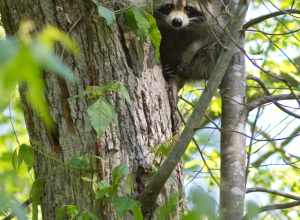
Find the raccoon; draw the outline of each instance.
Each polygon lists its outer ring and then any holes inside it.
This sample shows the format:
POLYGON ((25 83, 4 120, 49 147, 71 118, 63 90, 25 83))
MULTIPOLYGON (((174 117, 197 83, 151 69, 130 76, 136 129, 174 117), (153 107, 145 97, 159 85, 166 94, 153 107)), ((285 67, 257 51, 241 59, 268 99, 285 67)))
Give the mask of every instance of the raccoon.
POLYGON ((209 68, 212 67, 216 59, 216 34, 212 27, 213 22, 212 15, 213 12, 210 6, 210 0, 165 0, 163 3, 155 5, 154 15, 156 19, 158 27, 161 33, 162 37, 160 49, 161 61, 164 75, 167 80, 175 77, 183 84, 187 81, 192 81, 197 80, 208 79, 209 68))

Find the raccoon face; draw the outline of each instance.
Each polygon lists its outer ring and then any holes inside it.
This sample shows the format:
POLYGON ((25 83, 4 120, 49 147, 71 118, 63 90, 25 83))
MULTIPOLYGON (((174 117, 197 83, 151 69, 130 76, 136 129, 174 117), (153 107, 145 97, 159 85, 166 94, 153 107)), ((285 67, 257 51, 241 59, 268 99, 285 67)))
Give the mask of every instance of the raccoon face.
POLYGON ((158 16, 162 19, 172 28, 176 30, 179 30, 187 27, 190 25, 197 23, 201 23, 205 21, 205 17, 203 13, 196 7, 191 5, 185 5, 179 8, 173 3, 167 3, 158 8, 157 12, 158 16))

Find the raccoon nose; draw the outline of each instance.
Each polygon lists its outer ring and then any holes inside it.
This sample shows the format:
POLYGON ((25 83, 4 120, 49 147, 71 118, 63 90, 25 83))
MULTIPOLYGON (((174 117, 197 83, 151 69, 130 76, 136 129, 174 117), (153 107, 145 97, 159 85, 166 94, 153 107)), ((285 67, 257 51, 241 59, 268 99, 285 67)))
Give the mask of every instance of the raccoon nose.
POLYGON ((175 27, 177 27, 177 28, 182 26, 183 22, 182 19, 176 18, 175 17, 172 21, 172 25, 175 27))

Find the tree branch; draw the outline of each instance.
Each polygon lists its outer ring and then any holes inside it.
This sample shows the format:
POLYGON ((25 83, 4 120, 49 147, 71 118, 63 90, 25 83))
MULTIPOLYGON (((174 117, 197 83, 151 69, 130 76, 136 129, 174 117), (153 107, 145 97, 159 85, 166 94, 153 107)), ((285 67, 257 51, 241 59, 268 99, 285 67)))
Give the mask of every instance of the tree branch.
POLYGON ((223 129, 219 127, 207 127, 209 126, 205 127, 198 128, 195 130, 206 129, 214 129, 218 130, 222 132, 230 132, 240 134, 246 137, 247 138, 251 139, 251 138, 256 141, 258 142, 262 142, 279 141, 286 140, 292 138, 300 136, 300 134, 299 132, 295 134, 292 136, 277 138, 264 138, 266 139, 253 138, 249 135, 246 134, 246 133, 231 129, 223 129))
POLYGON ((281 33, 271 33, 259 30, 258 30, 249 29, 245 31, 250 32, 254 32, 261 33, 265 35, 278 36, 282 36, 287 35, 294 34, 300 31, 300 29, 292 30, 287 32, 281 33))
POLYGON ((140 200, 142 204, 143 212, 147 214, 152 212, 156 200, 162 188, 176 166, 180 160, 186 149, 186 147, 194 135, 194 131, 197 126, 204 115, 206 110, 209 105, 211 99, 217 90, 222 80, 226 70, 235 51, 232 44, 227 50, 223 50, 212 73, 211 73, 207 88, 203 93, 195 107, 194 111, 188 120, 185 128, 180 136, 179 141, 175 145, 173 149, 157 172, 153 176, 150 180, 143 193, 140 200))
POLYGON ((267 211, 278 210, 291 208, 296 206, 300 206, 300 200, 298 200, 296 201, 287 203, 283 203, 270 205, 264 206, 260 208, 259 209, 259 213, 267 211))
MULTIPOLYGON (((300 115, 297 114, 288 110, 285 108, 279 103, 275 100, 271 100, 274 102, 271 102, 279 108, 279 109, 288 114, 296 118, 300 119, 300 115)), ((259 78, 251 76, 247 78, 253 80, 259 84, 265 93, 269 96, 271 96, 271 94, 268 90, 265 85, 259 78)), ((299 98, 294 96, 296 95, 293 95, 294 99, 298 99, 299 98)))
POLYGON ((246 169, 246 173, 245 177, 246 185, 247 183, 249 172, 251 157, 253 144, 255 136, 255 132, 257 129, 256 130, 257 122, 260 116, 261 108, 258 108, 257 112, 256 113, 255 119, 253 123, 252 125, 251 123, 251 136, 250 143, 248 149, 247 156, 246 169))
MULTIPOLYGON (((281 142, 279 146, 276 146, 276 143, 270 143, 272 144, 274 149, 267 152, 263 154, 252 163, 253 168, 254 167, 258 167, 265 161, 270 157, 277 152, 284 152, 284 148, 292 141, 295 136, 295 135, 299 134, 300 130, 300 126, 297 127, 297 128, 293 130, 290 134, 285 140, 281 142)), ((261 133, 260 130, 259 133, 261 133)))
POLYGON ((217 90, 232 59, 233 55, 237 52, 236 47, 236 41, 240 36, 239 31, 241 28, 243 20, 239 18, 244 16, 248 8, 248 3, 245 1, 241 1, 238 5, 232 12, 236 17, 232 18, 225 33, 224 40, 226 48, 222 48, 218 59, 212 71, 210 72, 207 87, 201 96, 192 114, 188 120, 187 125, 182 132, 178 141, 175 145, 173 149, 155 174, 153 175, 140 198, 144 215, 147 216, 151 215, 157 198, 162 188, 169 177, 180 160, 193 136, 195 128, 199 125, 199 121, 204 117, 206 109, 209 105, 211 99, 217 90))
MULTIPOLYGON (((300 200, 299 200, 292 202, 284 203, 269 205, 264 206, 257 209, 259 210, 256 211, 256 215, 257 214, 268 211, 279 210, 291 208, 296 206, 300 206, 300 200)), ((249 218, 249 214, 246 214, 243 219, 244 220, 248 220, 249 218)))
MULTIPOLYGON (((194 137, 193 136, 192 140, 198 150, 198 151, 203 162, 208 171, 208 172, 215 183, 215 184, 219 186, 220 185, 219 182, 214 175, 211 170, 208 164, 200 147, 198 143, 194 137)), ((186 127, 186 123, 182 115, 179 111, 180 110, 178 110, 181 120, 186 127)))
POLYGON ((300 14, 300 10, 294 9, 290 9, 286 10, 278 11, 272 13, 260 16, 249 21, 243 25, 243 30, 245 30, 252 26, 253 26, 262 22, 268 19, 276 17, 282 15, 296 14, 300 14))
POLYGON ((295 200, 299 200, 300 202, 300 196, 298 196, 287 193, 276 190, 267 189, 262 187, 255 187, 253 188, 248 188, 246 192, 246 193, 263 192, 272 194, 280 196, 291 199, 295 200))
MULTIPOLYGON (((295 96, 291 94, 283 94, 279 95, 268 95, 260 97, 252 101, 247 104, 249 111, 251 111, 255 109, 256 108, 269 103, 273 103, 278 101, 289 100, 295 100, 295 96)), ((300 99, 300 96, 299 97, 300 99)))

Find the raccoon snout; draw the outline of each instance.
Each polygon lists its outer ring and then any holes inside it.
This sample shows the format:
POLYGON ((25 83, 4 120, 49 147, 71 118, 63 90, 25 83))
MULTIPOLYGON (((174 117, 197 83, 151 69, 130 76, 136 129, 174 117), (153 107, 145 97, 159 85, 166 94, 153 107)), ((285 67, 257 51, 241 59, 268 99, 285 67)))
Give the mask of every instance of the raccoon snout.
POLYGON ((183 24, 183 23, 182 19, 178 18, 173 18, 172 23, 172 25, 176 28, 180 28, 183 24))

